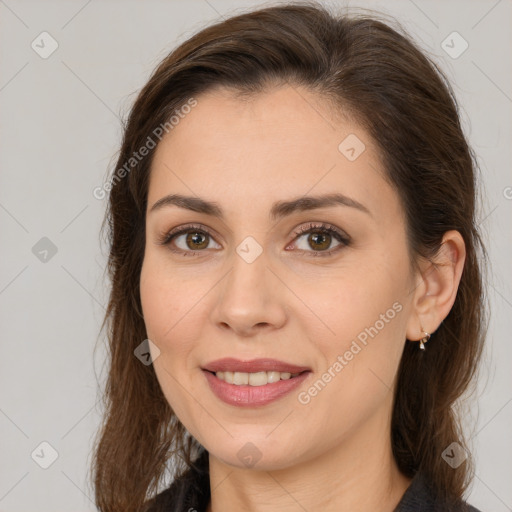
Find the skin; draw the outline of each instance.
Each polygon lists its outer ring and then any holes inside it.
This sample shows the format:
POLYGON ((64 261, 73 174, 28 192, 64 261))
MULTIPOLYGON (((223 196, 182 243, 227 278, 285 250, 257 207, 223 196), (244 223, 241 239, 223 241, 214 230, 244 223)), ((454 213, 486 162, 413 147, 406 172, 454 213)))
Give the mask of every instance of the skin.
POLYGON ((453 306, 465 256, 463 239, 457 231, 448 231, 434 265, 422 260, 415 271, 409 258, 404 213, 397 193, 386 180, 376 144, 362 128, 352 121, 332 118, 330 109, 313 91, 284 85, 246 99, 237 98, 227 89, 218 89, 197 97, 198 105, 159 143, 152 166, 148 196, 146 247, 141 276, 141 298, 148 337, 161 350, 153 365, 162 390, 179 419, 210 454, 211 511, 231 510, 252 511, 393 511, 411 481, 399 472, 391 452, 390 425, 394 384, 404 344, 423 337, 423 329, 432 334, 453 306), (264 407, 240 408, 223 403, 212 393, 200 368, 208 362, 226 356, 248 359, 268 357, 310 367, 312 372, 299 389, 264 407), (307 404, 299 403, 298 394, 307 390, 329 369, 366 327, 372 326, 397 302, 402 308, 307 404), (370 213, 340 205, 293 213, 276 222, 268 218, 273 202, 339 192, 363 204, 370 213), (171 205, 150 211, 158 200, 170 193, 196 196, 217 203, 224 212, 224 220, 171 205), (351 242, 345 246, 327 235, 327 250, 341 249, 321 257, 322 240, 315 242, 308 234, 296 235, 296 229, 311 222, 332 224, 350 236, 351 242), (202 224, 211 234, 199 239, 200 251, 182 234, 167 246, 157 242, 164 233, 189 223, 202 224), (349 134, 355 134, 367 146, 355 161, 349 161, 337 148, 349 134), (264 251, 250 264, 235 251, 247 236, 252 236, 264 251), (249 468, 237 454, 250 441, 262 456, 255 465, 249 468), (189 252, 188 256, 172 252, 171 248, 189 252))

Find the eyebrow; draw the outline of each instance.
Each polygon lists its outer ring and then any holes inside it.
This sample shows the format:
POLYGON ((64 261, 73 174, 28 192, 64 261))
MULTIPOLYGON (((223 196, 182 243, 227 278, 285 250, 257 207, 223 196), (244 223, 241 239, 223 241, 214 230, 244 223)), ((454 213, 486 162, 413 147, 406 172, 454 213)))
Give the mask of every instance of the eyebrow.
MULTIPOLYGON (((303 196, 299 198, 287 201, 279 201, 274 203, 271 208, 269 216, 271 220, 277 220, 297 212, 307 211, 321 208, 341 205, 359 210, 371 216, 371 213, 366 206, 355 200, 340 193, 333 193, 319 196, 303 196)), ((221 207, 215 202, 205 200, 198 197, 179 195, 181 194, 170 194, 156 201, 150 209, 150 213, 167 206, 176 206, 196 212, 216 217, 224 221, 224 215, 221 207)))

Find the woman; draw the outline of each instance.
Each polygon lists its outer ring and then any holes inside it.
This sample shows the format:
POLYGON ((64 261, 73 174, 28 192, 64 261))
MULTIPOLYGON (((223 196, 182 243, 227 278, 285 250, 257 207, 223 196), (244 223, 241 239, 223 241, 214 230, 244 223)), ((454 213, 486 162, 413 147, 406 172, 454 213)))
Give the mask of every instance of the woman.
POLYGON ((471 477, 471 463, 454 406, 475 375, 484 335, 483 291, 477 253, 482 249, 475 222, 476 178, 472 154, 460 126, 456 103, 443 76, 407 37, 371 16, 336 17, 320 6, 300 4, 267 8, 228 19, 197 33, 163 60, 141 92, 128 118, 118 162, 111 181, 109 206, 111 295, 107 316, 111 354, 104 423, 95 452, 94 471, 97 504, 101 511, 337 510, 358 511, 474 510, 462 498, 471 477))

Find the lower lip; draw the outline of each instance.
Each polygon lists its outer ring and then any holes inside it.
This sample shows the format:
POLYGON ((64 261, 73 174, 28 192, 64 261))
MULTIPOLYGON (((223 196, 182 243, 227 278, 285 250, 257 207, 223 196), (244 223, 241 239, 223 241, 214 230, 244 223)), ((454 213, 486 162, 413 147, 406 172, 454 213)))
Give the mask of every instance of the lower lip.
POLYGON ((246 407, 262 406, 277 400, 288 394, 299 386, 308 376, 312 372, 308 371, 304 372, 295 377, 288 379, 260 386, 242 385, 237 385, 228 383, 218 378, 211 372, 203 370, 209 385, 214 394, 221 400, 228 404, 237 406, 246 407))

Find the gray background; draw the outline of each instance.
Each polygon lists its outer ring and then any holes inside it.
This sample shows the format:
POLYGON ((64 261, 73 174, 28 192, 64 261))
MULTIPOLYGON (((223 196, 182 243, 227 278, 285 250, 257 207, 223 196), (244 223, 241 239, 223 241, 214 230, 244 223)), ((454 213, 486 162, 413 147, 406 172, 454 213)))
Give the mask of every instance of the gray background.
MULTIPOLYGON (((92 190, 104 182, 108 168, 113 165, 121 133, 119 116, 123 117, 153 68, 168 51, 209 22, 263 3, 214 0, 174 1, 84 1, 39 2, 0 0, 0 223, 1 229, 0 306, 1 334, 0 391, 0 511, 95 511, 87 476, 92 438, 99 421, 98 384, 104 379, 104 354, 99 328, 107 298, 107 285, 103 275, 107 247, 100 243, 99 230, 106 203, 93 197, 92 190), (58 44, 57 51, 44 59, 30 46, 34 40, 40 52, 51 50, 51 41, 40 33, 46 30, 58 44), (53 449, 59 456, 46 470, 39 466, 51 463, 53 449)), ((512 442, 511 438, 512 410, 510 319, 512 312, 512 284, 510 262, 512 244, 511 105, 511 35, 512 3, 508 1, 444 1, 407 0, 382 3, 362 1, 336 4, 375 8, 396 17, 449 74, 462 107, 464 126, 480 162, 486 195, 479 216, 493 266, 488 278, 492 314, 487 348, 476 401, 467 418, 468 427, 474 425, 472 443, 477 465, 475 480, 468 499, 484 512, 512 511, 512 442), (441 43, 456 30, 470 46, 456 59, 452 54, 462 49, 463 40, 448 38, 452 56, 447 54, 441 43)))

